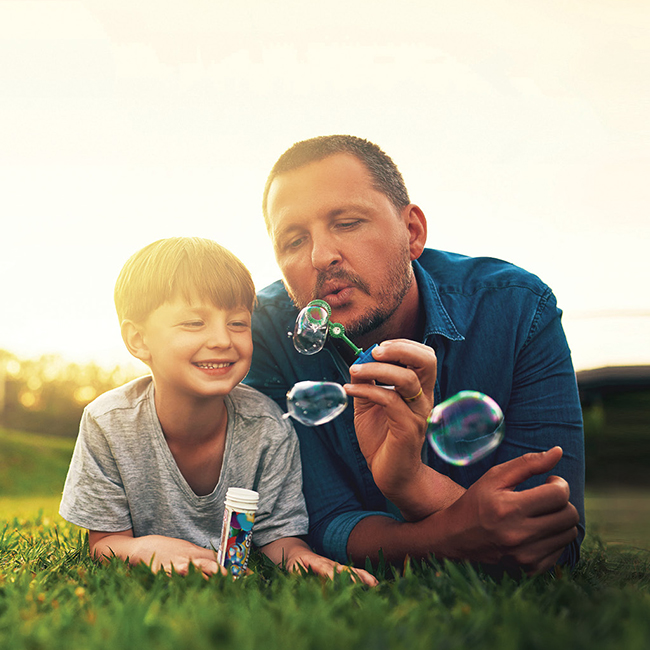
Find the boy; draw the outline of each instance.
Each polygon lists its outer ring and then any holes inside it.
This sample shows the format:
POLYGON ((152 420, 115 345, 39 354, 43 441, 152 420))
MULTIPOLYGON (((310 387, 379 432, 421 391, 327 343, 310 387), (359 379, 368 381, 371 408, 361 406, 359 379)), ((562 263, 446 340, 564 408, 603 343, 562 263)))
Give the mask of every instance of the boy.
MULTIPOLYGON (((59 512, 71 523, 88 529, 91 554, 100 560, 115 555, 134 564, 144 562, 157 571, 185 573, 191 563, 206 576, 223 570, 216 561, 226 491, 230 486, 258 490, 260 497, 252 541, 275 563, 285 562, 290 570, 302 565, 327 576, 342 567, 314 553, 298 536, 307 534, 308 522, 302 491, 300 459, 295 431, 273 402, 255 390, 239 384, 249 370, 252 355, 251 314, 256 295, 250 273, 234 255, 213 241, 196 238, 175 238, 156 241, 133 255, 122 269, 115 287, 115 301, 123 339, 130 353, 148 365, 152 373, 100 396, 85 409, 59 512)), ((362 570, 353 571, 365 584, 376 585, 374 577, 362 570)))

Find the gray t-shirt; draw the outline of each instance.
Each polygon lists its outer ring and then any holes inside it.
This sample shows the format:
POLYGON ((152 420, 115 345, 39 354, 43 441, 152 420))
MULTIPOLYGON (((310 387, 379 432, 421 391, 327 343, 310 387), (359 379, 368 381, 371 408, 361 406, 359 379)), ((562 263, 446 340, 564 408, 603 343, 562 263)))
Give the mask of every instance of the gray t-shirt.
POLYGON ((253 543, 263 546, 280 538, 307 534, 308 520, 303 494, 298 441, 292 425, 281 417, 281 412, 274 402, 256 390, 244 385, 237 386, 225 399, 228 421, 224 456, 219 481, 212 493, 200 497, 192 490, 180 471, 168 446, 156 413, 152 377, 140 378, 102 395, 86 407, 64 489, 60 510, 61 516, 75 525, 95 531, 114 532, 133 529, 134 537, 155 534, 184 539, 203 547, 219 549, 226 490, 231 486, 259 491, 260 498, 253 531, 253 543))

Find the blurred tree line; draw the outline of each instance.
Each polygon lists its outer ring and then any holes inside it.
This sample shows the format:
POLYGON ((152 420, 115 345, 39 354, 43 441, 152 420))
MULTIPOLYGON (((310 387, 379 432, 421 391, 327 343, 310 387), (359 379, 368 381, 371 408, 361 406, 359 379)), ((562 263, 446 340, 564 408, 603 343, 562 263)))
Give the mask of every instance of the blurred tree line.
POLYGON ((146 368, 141 370, 134 366, 116 366, 109 370, 94 363, 80 364, 67 362, 58 355, 44 355, 37 359, 20 359, 9 352, 0 349, 0 426, 5 428, 61 436, 76 436, 83 408, 97 396, 108 390, 121 385, 133 378, 145 374, 146 368))
MULTIPOLYGON (((647 468, 650 463, 650 366, 605 368, 577 373, 585 425, 586 477, 589 484, 650 485, 647 468)), ((58 355, 44 355, 37 359, 24 360, 0 348, 0 427, 42 434, 71 437, 76 436, 83 408, 98 395, 147 372, 145 365, 116 366, 109 370, 92 362, 82 365, 68 362, 58 355)))

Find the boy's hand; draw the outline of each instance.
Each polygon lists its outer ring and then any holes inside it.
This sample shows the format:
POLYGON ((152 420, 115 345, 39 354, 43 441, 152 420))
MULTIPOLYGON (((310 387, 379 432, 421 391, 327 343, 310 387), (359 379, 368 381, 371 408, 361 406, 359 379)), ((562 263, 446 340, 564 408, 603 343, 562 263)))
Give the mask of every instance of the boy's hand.
POLYGON ((306 569, 310 569, 316 574, 333 578, 335 573, 348 572, 353 581, 359 581, 369 586, 375 586, 379 583, 376 578, 365 570, 347 566, 338 563, 325 557, 310 551, 303 554, 293 560, 291 564, 286 566, 292 571, 296 571, 300 566, 306 569))
POLYGON ((296 571, 300 568, 311 569, 315 574, 333 578, 336 573, 349 572, 352 579, 373 587, 378 584, 377 579, 365 570, 349 567, 336 562, 313 552, 306 543, 297 538, 282 538, 260 548, 271 560, 277 564, 285 563, 287 570, 296 571))
POLYGON ((216 573, 227 575, 228 571, 217 563, 215 552, 184 540, 158 535, 151 535, 139 537, 133 537, 133 530, 128 530, 117 533, 107 533, 95 531, 89 531, 89 543, 92 555, 99 559, 109 559, 114 556, 127 560, 133 565, 141 563, 147 564, 154 573, 163 570, 170 576, 172 571, 181 575, 186 575, 191 564, 207 578, 216 573))

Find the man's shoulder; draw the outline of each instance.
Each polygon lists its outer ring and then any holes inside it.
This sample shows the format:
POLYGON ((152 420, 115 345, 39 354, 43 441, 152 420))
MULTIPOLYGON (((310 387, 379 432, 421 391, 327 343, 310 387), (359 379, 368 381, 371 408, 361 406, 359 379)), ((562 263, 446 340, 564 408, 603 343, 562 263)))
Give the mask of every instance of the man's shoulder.
POLYGON ((494 257, 473 257, 450 252, 432 249, 425 249, 418 261, 426 273, 430 275, 438 290, 442 294, 452 293, 471 294, 484 290, 491 290, 515 288, 525 289, 537 295, 543 295, 549 291, 548 286, 536 275, 512 263, 494 257))
POLYGON ((290 311, 295 309, 283 283, 281 280, 277 280, 260 290, 257 294, 257 301, 256 310, 275 309, 285 311, 290 311))
POLYGON ((87 405, 86 412, 93 417, 97 419, 117 411, 122 412, 138 408, 142 402, 148 399, 151 391, 152 380, 152 376, 144 376, 133 380, 121 386, 108 391, 104 393, 87 405))

